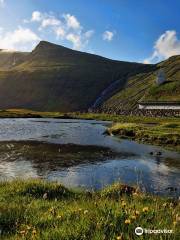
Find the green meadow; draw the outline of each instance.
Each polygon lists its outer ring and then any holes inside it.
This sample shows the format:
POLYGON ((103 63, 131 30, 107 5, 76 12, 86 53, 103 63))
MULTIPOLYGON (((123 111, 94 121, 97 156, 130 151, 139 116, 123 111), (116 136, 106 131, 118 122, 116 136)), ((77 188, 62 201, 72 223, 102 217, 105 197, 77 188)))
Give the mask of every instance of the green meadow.
POLYGON ((27 239, 25 240, 36 239, 41 239, 48 240, 52 239, 71 240, 100 240, 105 239, 109 240, 152 239, 178 239, 179 229, 179 222, 180 218, 179 214, 180 208, 179 201, 168 198, 147 195, 139 192, 137 188, 129 187, 119 184, 115 184, 100 191, 90 192, 78 189, 68 189, 60 184, 38 180, 29 180, 25 181, 17 180, 10 182, 0 182, 0 206, 1 212, 0 216, 1 240, 27 239), (172 230, 174 233, 158 234, 144 234, 138 237, 134 232, 138 225, 144 229, 149 229, 153 230, 162 229, 172 230))

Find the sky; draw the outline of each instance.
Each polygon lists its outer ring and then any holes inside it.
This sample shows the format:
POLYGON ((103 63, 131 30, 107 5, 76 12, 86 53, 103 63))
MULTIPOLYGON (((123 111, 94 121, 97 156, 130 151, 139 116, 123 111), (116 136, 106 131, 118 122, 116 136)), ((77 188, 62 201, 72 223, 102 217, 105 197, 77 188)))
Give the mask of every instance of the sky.
POLYGON ((81 0, 0 0, 0 49, 6 49, 22 51, 30 51, 42 40, 48 41, 74 49, 99 55, 109 58, 126 61, 149 63, 155 63, 168 58, 173 55, 180 54, 180 0, 93 0, 89 1, 81 0))

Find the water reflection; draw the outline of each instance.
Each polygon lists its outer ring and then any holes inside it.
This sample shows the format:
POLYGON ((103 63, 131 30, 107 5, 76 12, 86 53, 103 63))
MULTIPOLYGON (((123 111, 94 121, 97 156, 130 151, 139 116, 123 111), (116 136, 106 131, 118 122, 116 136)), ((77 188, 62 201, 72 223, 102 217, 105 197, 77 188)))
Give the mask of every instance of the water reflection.
POLYGON ((179 182, 180 158, 178 153, 167 151, 161 148, 137 143, 132 141, 120 140, 117 138, 103 135, 106 123, 93 121, 45 120, 20 119, 14 120, 0 120, 0 180, 18 177, 26 178, 33 177, 40 177, 51 180, 56 180, 61 182, 67 186, 79 186, 91 189, 98 189, 114 182, 119 181, 133 185, 139 185, 143 190, 159 194, 171 194, 178 195, 180 190, 179 182), (153 151, 162 151, 162 156, 155 156, 148 154, 153 151), (175 190, 170 192, 168 189, 175 190), (22 140, 17 142, 13 140, 22 140))

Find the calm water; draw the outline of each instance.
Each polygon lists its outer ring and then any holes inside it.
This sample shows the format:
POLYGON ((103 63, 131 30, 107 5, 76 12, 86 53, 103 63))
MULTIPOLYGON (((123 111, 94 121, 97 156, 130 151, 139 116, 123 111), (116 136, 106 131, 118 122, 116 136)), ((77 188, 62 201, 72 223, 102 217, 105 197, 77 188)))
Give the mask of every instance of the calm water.
POLYGON ((56 180, 68 186, 79 186, 91 189, 98 189, 114 182, 120 181, 129 184, 138 184, 142 190, 158 194, 173 195, 179 195, 180 191, 180 154, 149 145, 139 144, 133 141, 121 140, 115 137, 103 135, 106 128, 110 123, 108 122, 81 120, 38 119, 0 119, 0 180, 10 179, 18 177, 26 178, 31 177, 41 177, 50 180, 56 180), (87 145, 101 146, 110 148, 114 154, 102 154, 100 149, 93 154, 93 149, 90 153, 86 148, 87 145), (74 144, 83 145, 82 149, 79 149, 72 152, 61 152, 62 144, 70 144, 74 144), (33 147, 28 145, 28 141, 37 141, 46 143, 40 147, 34 143, 33 147), (153 156, 148 153, 162 151, 162 156, 153 156))

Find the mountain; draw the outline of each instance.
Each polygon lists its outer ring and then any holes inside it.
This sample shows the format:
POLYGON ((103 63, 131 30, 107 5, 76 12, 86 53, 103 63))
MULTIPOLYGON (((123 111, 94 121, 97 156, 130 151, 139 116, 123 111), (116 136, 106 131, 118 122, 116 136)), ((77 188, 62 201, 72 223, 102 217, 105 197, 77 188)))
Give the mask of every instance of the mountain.
POLYGON ((153 65, 146 65, 138 63, 132 63, 112 60, 95 55, 72 50, 58 45, 43 41, 41 41, 35 49, 29 53, 21 53, 17 52, 13 53, 1 51, 0 56, 0 109, 15 108, 24 108, 43 111, 59 111, 63 112, 78 111, 87 111, 87 109, 99 107, 103 102, 110 98, 119 91, 124 88, 129 78, 141 73, 142 74, 149 74, 153 71, 154 67, 153 65))
POLYGON ((134 113, 138 111, 138 102, 143 101, 180 101, 180 55, 179 55, 168 58, 170 59, 154 65, 154 69, 146 73, 140 72, 138 74, 131 76, 126 80, 126 84, 123 90, 118 92, 108 99, 101 104, 96 110, 105 112, 114 113, 128 113, 132 112, 134 113), (156 79, 159 69, 163 69, 166 77, 166 82, 160 86, 156 84, 156 79))
POLYGON ((7 70, 12 68, 16 65, 21 63, 25 61, 27 56, 28 56, 29 53, 23 52, 9 51, 0 49, 0 71, 7 70))

